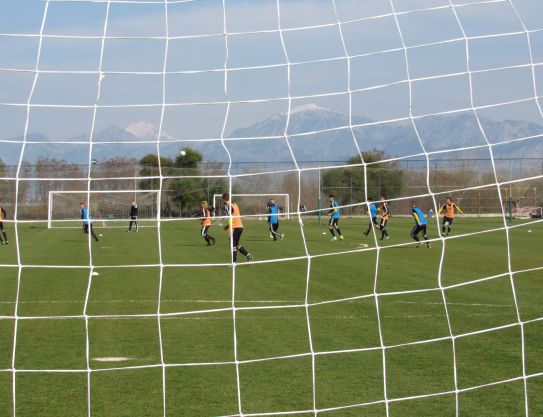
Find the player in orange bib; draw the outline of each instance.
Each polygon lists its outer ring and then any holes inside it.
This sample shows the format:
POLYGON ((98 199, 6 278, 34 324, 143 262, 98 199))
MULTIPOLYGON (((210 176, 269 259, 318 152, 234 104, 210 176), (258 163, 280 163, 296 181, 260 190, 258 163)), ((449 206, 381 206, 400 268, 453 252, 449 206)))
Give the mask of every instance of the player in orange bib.
POLYGON ((200 217, 201 221, 201 235, 207 243, 208 246, 213 246, 215 243, 215 238, 208 234, 211 223, 211 213, 209 209, 208 201, 202 201, 200 205, 201 209, 200 217))
POLYGON ((446 203, 441 206, 438 213, 439 215, 444 210, 444 214, 442 228, 442 235, 448 236, 451 231, 451 227, 454 219, 455 211, 456 210, 461 214, 463 214, 462 210, 454 203, 451 197, 446 197, 446 203))
POLYGON ((381 202, 380 206, 378 210, 380 214, 381 220, 380 224, 381 236, 381 240, 387 240, 389 239, 389 235, 387 229, 386 231, 386 227, 388 223, 390 213, 387 201, 385 196, 381 196, 381 202))
POLYGON ((6 244, 7 246, 8 242, 9 244, 6 232, 4 231, 4 227, 3 220, 7 219, 7 215, 6 211, 2 205, 0 205, 0 234, 1 232, 0 239, 0 244, 2 245, 6 244))
POLYGON ((243 225, 239 208, 237 204, 230 201, 230 197, 229 193, 224 193, 222 197, 225 207, 226 213, 230 216, 229 220, 229 224, 225 226, 225 230, 231 229, 232 249, 232 259, 234 263, 237 261, 237 253, 239 252, 246 256, 248 261, 253 261, 253 255, 248 252, 240 243, 240 239, 243 232, 243 225))

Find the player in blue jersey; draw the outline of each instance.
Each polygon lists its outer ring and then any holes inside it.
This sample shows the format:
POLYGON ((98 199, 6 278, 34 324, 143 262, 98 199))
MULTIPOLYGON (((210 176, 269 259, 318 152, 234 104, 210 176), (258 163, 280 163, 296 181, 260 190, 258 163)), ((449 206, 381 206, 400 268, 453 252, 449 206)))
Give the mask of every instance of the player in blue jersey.
POLYGON ((364 235, 368 236, 372 228, 372 226, 378 226, 377 215, 378 217, 378 209, 377 204, 373 202, 372 198, 368 198, 369 211, 370 219, 367 231, 363 233, 365 234, 364 235))
POLYGON ((80 205, 80 212, 81 218, 83 221, 83 230, 86 235, 90 232, 91 236, 96 240, 94 241, 99 241, 99 240, 93 229, 92 222, 92 220, 90 216, 89 210, 86 206, 85 203, 81 202, 80 205))
POLYGON ((276 204, 275 200, 273 198, 268 201, 267 207, 269 230, 271 236, 273 237, 274 241, 276 241, 278 237, 282 240, 284 237, 284 233, 278 233, 279 223, 279 208, 276 204))
POLYGON ((337 203, 335 195, 329 195, 330 207, 328 214, 330 218, 329 225, 329 229, 332 236, 331 241, 336 241, 337 239, 335 232, 336 232, 341 240, 343 240, 343 236, 338 226, 338 223, 341 215, 340 210, 339 204, 337 203))
POLYGON ((416 223, 411 232, 411 236, 414 240, 418 242, 417 249, 421 244, 418 235, 421 231, 428 248, 432 247, 431 246, 428 240, 426 229, 427 225, 427 221, 423 211, 417 207, 415 200, 412 203, 412 215, 416 223))

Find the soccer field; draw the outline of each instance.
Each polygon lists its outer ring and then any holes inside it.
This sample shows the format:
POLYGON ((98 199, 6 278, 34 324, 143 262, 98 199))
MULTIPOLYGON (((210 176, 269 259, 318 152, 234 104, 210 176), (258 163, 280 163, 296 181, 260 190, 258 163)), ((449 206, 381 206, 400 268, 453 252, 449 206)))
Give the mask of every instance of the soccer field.
POLYGON ((16 416, 65 417, 87 416, 89 404, 92 417, 164 416, 181 416, 227 416, 260 414, 314 416, 313 409, 321 410, 318 416, 387 416, 398 417, 419 416, 454 417, 457 400, 461 417, 520 416, 525 414, 525 387, 531 416, 543 416, 543 223, 514 221, 508 238, 500 219, 456 218, 451 237, 440 241, 435 220, 428 227, 433 246, 416 248, 409 235, 413 220, 393 217, 389 226, 390 240, 383 242, 362 235, 368 219, 340 219, 345 241, 330 242, 327 227, 308 217, 302 230, 296 220, 282 221, 280 229, 287 237, 277 243, 269 238, 265 221, 246 220, 242 243, 256 258, 251 265, 242 260, 231 269, 228 234, 215 224, 209 232, 218 239, 216 247, 206 247, 199 233, 199 220, 164 221, 160 229, 146 226, 137 233, 127 233, 125 228, 95 227, 101 241, 91 243, 91 261, 86 236, 78 229, 47 229, 44 223, 20 223, 19 228, 21 275, 18 281, 17 252, 12 224, 7 227, 11 245, 0 247, 0 417, 13 415, 12 356, 15 342, 16 416), (524 345, 516 306, 524 327, 524 345))

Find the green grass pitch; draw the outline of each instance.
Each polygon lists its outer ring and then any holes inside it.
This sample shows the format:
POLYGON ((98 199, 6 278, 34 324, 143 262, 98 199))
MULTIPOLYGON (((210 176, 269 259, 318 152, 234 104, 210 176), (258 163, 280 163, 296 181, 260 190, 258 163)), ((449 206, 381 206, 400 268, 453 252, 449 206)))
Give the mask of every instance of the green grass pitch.
MULTIPOLYGON (((315 378, 315 406, 322 417, 386 416, 385 385, 389 417, 454 417, 455 409, 453 347, 456 355, 459 416, 473 417, 525 416, 522 341, 509 272, 510 261, 521 320, 524 324, 524 353, 530 416, 543 416, 543 320, 543 269, 543 223, 514 221, 510 234, 510 257, 501 219, 456 218, 451 239, 433 241, 431 249, 415 247, 410 237, 412 219, 392 218, 389 227, 391 238, 377 252, 373 236, 362 236, 368 219, 340 219, 344 241, 330 242, 327 227, 308 217, 303 228, 309 259, 297 220, 281 222, 286 239, 275 242, 269 238, 265 222, 247 220, 242 244, 255 255, 255 263, 236 266, 234 289, 232 268, 220 264, 229 263, 228 234, 215 224, 211 229, 218 245, 205 248, 197 220, 167 221, 160 227, 141 228, 138 233, 127 233, 124 228, 95 227, 102 240, 92 243, 92 263, 97 267, 89 285, 89 243, 80 229, 47 229, 45 223, 19 225, 20 261, 24 266, 20 278, 15 362, 16 410, 17 417, 87 417, 89 402, 92 417, 163 417, 163 381, 164 377, 166 416, 231 416, 239 414, 234 335, 235 326, 242 412, 246 414, 297 412, 299 417, 313 417, 313 374, 315 378), (444 290, 455 345, 451 340, 440 283, 444 290), (87 385, 86 323, 88 327, 89 390, 87 385), (235 324, 231 308, 233 296, 237 307, 235 324), (279 262, 260 262, 289 258, 279 262), (311 346, 316 354, 312 362, 311 346), (334 408, 361 404, 351 408, 334 408)), ((13 225, 6 226, 11 244, 0 249, 0 417, 13 415, 11 366, 18 281, 17 256, 13 225)), ((430 222, 429 237, 438 239, 436 222, 430 222)))

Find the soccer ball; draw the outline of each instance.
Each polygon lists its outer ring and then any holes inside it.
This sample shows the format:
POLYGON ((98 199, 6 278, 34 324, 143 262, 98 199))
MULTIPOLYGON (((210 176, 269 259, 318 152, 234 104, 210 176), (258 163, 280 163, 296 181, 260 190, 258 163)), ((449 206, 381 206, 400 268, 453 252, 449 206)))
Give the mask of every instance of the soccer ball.
POLYGON ((179 153, 180 156, 182 157, 186 155, 186 151, 185 150, 181 150, 179 153))

